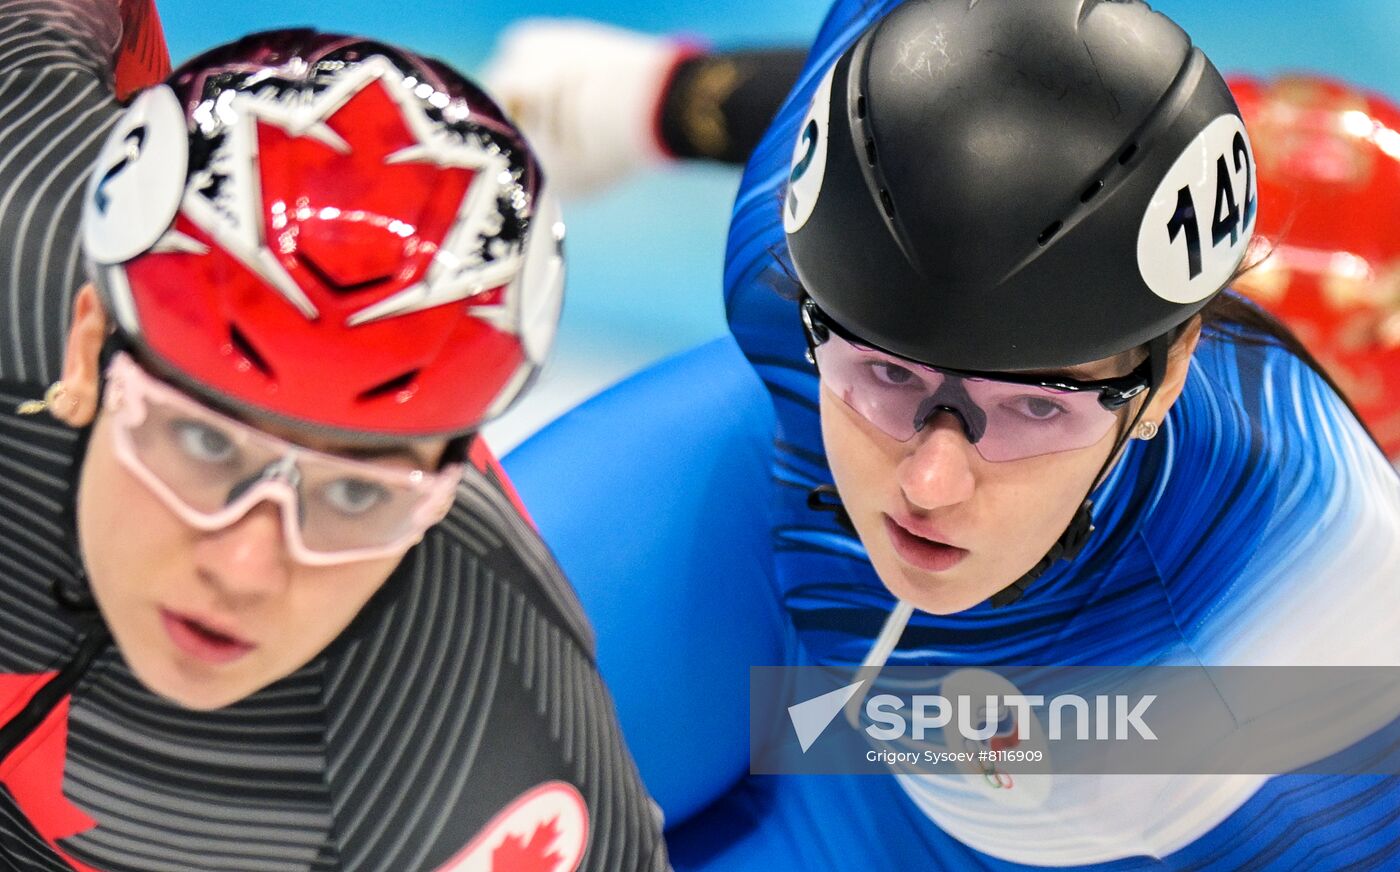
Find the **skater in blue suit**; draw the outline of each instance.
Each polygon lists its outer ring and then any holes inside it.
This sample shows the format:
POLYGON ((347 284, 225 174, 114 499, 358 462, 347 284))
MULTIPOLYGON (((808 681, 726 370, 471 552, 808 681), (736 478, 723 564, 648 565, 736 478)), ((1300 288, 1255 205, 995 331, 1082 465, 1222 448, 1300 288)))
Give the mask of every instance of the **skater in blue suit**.
MULTIPOLYGON (((530 469, 564 440, 609 439, 615 456, 628 455, 612 427, 646 410, 644 429, 671 433, 664 450, 692 470, 648 491, 646 470, 605 460, 620 499, 608 526, 655 531, 628 571, 647 596, 686 602, 687 632, 659 638, 651 677, 731 669, 698 703, 678 693, 663 722, 612 672, 625 728, 647 780, 670 814, 669 837, 677 869, 1384 869, 1400 867, 1400 779, 1377 775, 1130 775, 1057 777, 1049 790, 942 776, 752 776, 733 765, 747 734, 719 734, 715 687, 745 687, 741 664, 847 665, 876 664, 1400 665, 1400 479, 1315 362, 1287 331, 1227 289, 1254 258, 1255 170, 1248 135, 1219 72, 1172 21, 1133 0, 915 0, 902 4, 842 0, 832 9, 795 89, 750 161, 736 204, 725 274, 727 311, 737 346, 714 346, 668 364, 563 420, 507 464, 586 602, 601 560, 569 526, 577 493, 533 500, 530 469), (765 555, 707 534, 744 523, 767 531, 765 555), (661 759, 678 722, 706 732, 702 750, 661 759), (665 556, 704 554, 705 578, 665 556)), ((596 618, 605 653, 611 628, 637 624, 619 595, 596 618)))

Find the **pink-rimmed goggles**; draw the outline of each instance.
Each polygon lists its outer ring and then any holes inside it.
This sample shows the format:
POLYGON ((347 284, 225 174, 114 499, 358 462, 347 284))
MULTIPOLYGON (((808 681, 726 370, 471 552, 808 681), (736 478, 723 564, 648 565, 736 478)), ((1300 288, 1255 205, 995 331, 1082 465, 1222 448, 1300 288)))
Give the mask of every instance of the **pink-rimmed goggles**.
POLYGON ((810 298, 803 303, 802 314, 812 356, 822 383, 854 411, 885 434, 903 443, 912 439, 941 413, 955 416, 967 438, 986 461, 1002 462, 1085 448, 1101 440, 1119 420, 1132 399, 1146 391, 1151 383, 1150 360, 1145 360, 1130 375, 1093 381, 1008 373, 980 373, 929 366, 897 356, 865 344, 828 319, 810 298))
POLYGON ((264 499, 279 505, 285 545, 293 559, 307 565, 325 566, 394 555, 415 543, 449 511, 464 467, 455 463, 431 472, 392 459, 381 462, 352 459, 297 445, 215 411, 149 374, 124 352, 116 354, 109 365, 104 403, 117 459, 183 521, 203 532, 228 528, 264 499))

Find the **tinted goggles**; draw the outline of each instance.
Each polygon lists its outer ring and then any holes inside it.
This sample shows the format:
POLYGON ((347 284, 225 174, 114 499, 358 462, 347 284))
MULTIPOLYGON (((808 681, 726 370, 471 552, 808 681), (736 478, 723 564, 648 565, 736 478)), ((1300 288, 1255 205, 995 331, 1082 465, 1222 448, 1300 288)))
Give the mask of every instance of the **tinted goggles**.
POLYGON ((153 377, 124 353, 115 356, 108 368, 105 404, 117 458, 127 470, 151 489, 171 511, 196 529, 210 531, 229 527, 264 499, 279 504, 286 547, 296 561, 311 565, 330 565, 397 554, 414 543, 450 510, 463 467, 458 463, 430 472, 396 461, 375 462, 355 460, 297 445, 215 411, 153 377))
POLYGON ((811 300, 804 303, 802 312, 810 346, 822 383, 871 424, 898 441, 909 441, 940 414, 949 413, 958 420, 967 438, 984 459, 998 463, 1088 447, 1106 436, 1132 399, 1148 389, 1151 377, 1150 359, 1124 377, 1093 381, 971 372, 928 366, 867 346, 825 318, 811 300))

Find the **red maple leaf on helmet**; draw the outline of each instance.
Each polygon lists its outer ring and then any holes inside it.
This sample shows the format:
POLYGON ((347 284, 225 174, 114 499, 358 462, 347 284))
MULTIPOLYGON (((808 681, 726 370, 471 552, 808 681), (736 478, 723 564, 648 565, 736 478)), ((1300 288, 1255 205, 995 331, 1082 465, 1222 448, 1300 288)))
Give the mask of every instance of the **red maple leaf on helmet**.
POLYGON ((557 817, 537 825, 528 840, 520 836, 510 835, 492 853, 492 872, 555 872, 565 859, 551 848, 561 835, 557 817))

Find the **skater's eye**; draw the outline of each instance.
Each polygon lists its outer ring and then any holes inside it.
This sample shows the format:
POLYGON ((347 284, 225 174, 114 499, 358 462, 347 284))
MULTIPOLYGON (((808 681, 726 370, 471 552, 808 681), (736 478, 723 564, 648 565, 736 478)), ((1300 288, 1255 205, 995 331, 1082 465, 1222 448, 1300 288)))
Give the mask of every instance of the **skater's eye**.
POLYGON ((238 452, 236 444, 227 434, 217 428, 195 420, 182 418, 172 420, 169 426, 176 444, 185 456, 201 463, 215 465, 231 465, 236 462, 238 452))
POLYGON ((903 387, 922 383, 917 375, 908 368, 886 360, 874 359, 867 362, 866 367, 872 379, 880 384, 896 387, 903 387))
POLYGON ((1023 418, 1038 423, 1052 421, 1069 412, 1068 408, 1052 399, 1041 395, 1026 395, 1013 398, 1002 403, 1003 408, 1023 418))

